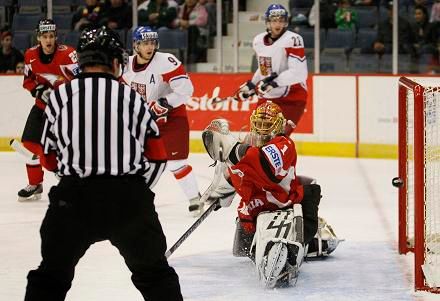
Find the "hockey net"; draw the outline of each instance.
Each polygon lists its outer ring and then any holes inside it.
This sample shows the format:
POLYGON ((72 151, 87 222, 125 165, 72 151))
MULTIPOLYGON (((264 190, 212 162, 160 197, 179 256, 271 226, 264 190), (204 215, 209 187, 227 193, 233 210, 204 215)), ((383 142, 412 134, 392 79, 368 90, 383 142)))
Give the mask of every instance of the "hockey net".
POLYGON ((404 182, 399 191, 399 252, 404 254, 410 251, 414 252, 415 264, 415 289, 440 293, 440 86, 431 86, 419 84, 403 76, 399 81, 399 178, 404 182))

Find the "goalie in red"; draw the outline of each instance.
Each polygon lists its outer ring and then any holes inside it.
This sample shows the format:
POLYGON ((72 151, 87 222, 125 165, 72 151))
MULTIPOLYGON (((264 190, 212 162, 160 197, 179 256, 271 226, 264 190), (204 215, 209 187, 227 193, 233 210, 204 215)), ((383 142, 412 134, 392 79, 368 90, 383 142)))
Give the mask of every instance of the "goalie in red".
MULTIPOLYGON (((38 24, 36 30, 38 45, 29 49, 25 53, 25 66, 23 87, 29 91, 35 99, 35 103, 28 116, 22 136, 22 144, 32 153, 37 154, 38 147, 44 126, 43 115, 46 103, 52 90, 62 83, 73 78, 78 72, 77 57, 76 52, 73 48, 56 43, 56 25, 52 19, 41 19, 38 24)), ((39 199, 43 190, 42 184, 43 180, 43 171, 38 157, 35 159, 27 162, 26 166, 29 184, 18 192, 18 201, 35 199, 39 199)))
POLYGON ((211 158, 220 162, 216 168, 215 177, 221 177, 218 181, 214 178, 213 183, 220 183, 210 197, 211 201, 219 200, 219 206, 226 207, 230 205, 237 192, 241 198, 238 208, 237 227, 233 250, 234 256, 248 256, 254 259, 259 277, 265 286, 271 288, 295 283, 304 256, 308 253, 312 256, 327 255, 335 249, 339 241, 323 219, 318 218, 318 207, 321 197, 321 188, 314 179, 296 176, 297 155, 294 142, 284 134, 294 123, 286 121, 278 104, 267 101, 257 107, 251 116, 250 133, 246 142, 240 142, 229 132, 227 120, 221 119, 213 120, 202 134, 204 144, 211 158))

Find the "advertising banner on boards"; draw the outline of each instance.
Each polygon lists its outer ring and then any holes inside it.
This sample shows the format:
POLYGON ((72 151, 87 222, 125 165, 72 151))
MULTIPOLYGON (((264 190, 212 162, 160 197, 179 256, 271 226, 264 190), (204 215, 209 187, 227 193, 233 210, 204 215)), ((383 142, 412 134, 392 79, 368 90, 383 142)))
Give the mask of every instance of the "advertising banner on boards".
MULTIPOLYGON (((248 131, 249 117, 256 106, 257 100, 256 95, 251 101, 243 102, 237 102, 233 97, 238 89, 243 83, 252 78, 252 74, 213 74, 191 73, 190 77, 193 83, 195 90, 192 98, 187 104, 188 115, 190 124, 191 131, 202 131, 213 119, 222 118, 229 120, 231 131, 239 132, 248 131), (213 92, 217 89, 219 98, 225 100, 218 103, 213 103, 213 92)), ((297 133, 313 133, 313 112, 312 81, 309 79, 307 83, 309 93, 305 112, 298 126, 295 131, 297 133)))

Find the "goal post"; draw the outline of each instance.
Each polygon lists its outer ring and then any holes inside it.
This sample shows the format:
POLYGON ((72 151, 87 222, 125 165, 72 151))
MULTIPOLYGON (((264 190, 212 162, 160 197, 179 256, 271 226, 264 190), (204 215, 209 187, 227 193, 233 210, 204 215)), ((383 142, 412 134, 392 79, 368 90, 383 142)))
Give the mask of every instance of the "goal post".
POLYGON ((398 117, 399 121, 399 178, 402 184, 399 190, 399 253, 414 252, 414 261, 415 289, 440 293, 440 86, 428 86, 420 84, 402 76, 399 80, 399 101, 398 105, 399 113, 398 117))

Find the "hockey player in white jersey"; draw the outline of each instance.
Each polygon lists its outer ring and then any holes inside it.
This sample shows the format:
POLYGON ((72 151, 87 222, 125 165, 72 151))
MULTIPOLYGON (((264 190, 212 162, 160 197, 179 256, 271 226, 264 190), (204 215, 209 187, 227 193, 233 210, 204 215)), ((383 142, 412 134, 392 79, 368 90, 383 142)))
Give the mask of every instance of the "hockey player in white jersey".
POLYGON ((253 48, 256 53, 258 64, 258 68, 252 78, 241 86, 236 96, 239 100, 244 101, 257 94, 260 104, 267 100, 271 100, 280 106, 286 119, 290 120, 297 124, 304 112, 307 98, 307 89, 306 82, 308 74, 303 40, 301 36, 291 31, 287 30, 288 22, 288 12, 281 4, 271 4, 265 13, 266 23, 266 32, 257 35, 253 41, 253 48))
POLYGON ((158 33, 147 26, 142 26, 135 29, 133 33, 133 45, 135 54, 129 58, 127 69, 121 79, 139 93, 149 104, 158 124, 161 135, 165 143, 168 159, 168 168, 177 180, 189 201, 189 211, 194 216, 198 216, 203 208, 203 204, 199 203, 200 197, 198 186, 192 168, 187 161, 189 153, 189 126, 185 104, 192 95, 193 91, 193 86, 182 64, 173 54, 158 52, 159 44, 158 33))

